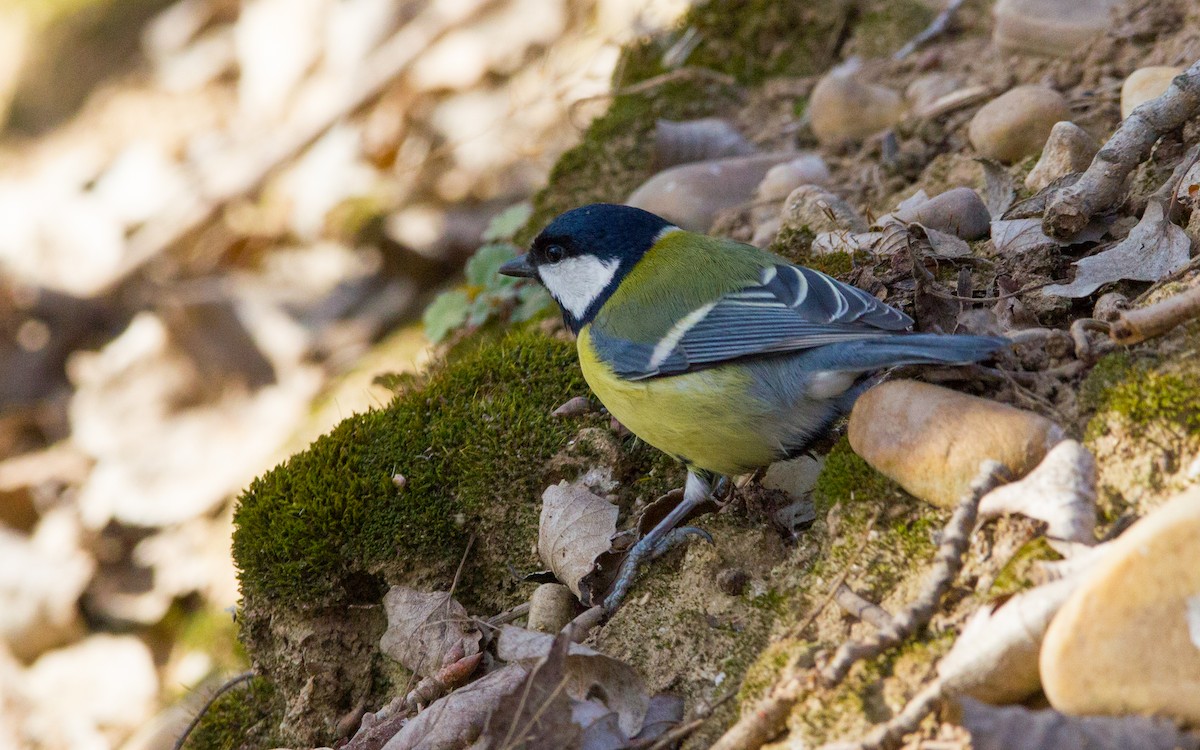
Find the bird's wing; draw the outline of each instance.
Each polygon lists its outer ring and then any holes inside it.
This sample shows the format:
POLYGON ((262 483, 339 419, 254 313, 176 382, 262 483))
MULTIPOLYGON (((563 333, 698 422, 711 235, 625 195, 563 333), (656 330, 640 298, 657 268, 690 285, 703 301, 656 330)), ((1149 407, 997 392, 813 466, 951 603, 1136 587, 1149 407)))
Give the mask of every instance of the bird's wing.
POLYGON ((630 342, 608 334, 602 329, 591 332, 593 343, 618 376, 632 380, 679 374, 750 356, 806 349, 824 345, 884 336, 907 330, 913 323, 911 318, 863 291, 812 269, 778 263, 763 270, 758 283, 732 291, 680 318, 658 341, 652 344, 630 342))

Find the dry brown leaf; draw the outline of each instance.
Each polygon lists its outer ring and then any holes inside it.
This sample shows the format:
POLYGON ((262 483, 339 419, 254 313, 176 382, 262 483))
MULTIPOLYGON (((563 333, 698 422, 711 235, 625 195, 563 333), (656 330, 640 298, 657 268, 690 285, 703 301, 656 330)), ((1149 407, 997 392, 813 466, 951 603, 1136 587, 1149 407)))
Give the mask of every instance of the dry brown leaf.
POLYGON ((555 637, 546 635, 550 645, 542 658, 523 681, 500 698, 487 723, 482 739, 488 747, 494 750, 568 750, 579 746, 580 728, 572 719, 572 705, 567 689, 568 682, 567 671, 568 648, 573 644, 565 633, 555 637))
POLYGON ((618 507, 580 485, 563 482, 546 489, 543 494, 543 505, 540 520, 538 546, 539 556, 561 582, 568 586, 576 596, 581 598, 580 581, 592 571, 597 557, 611 548, 611 538, 615 535, 618 507))
POLYGON ((1036 711, 1017 706, 997 707, 969 699, 962 700, 962 725, 971 733, 971 745, 976 750, 1099 750, 1197 750, 1200 746, 1200 736, 1178 730, 1170 720, 1134 716, 1112 717, 1079 717, 1065 715, 1051 709, 1036 711))
POLYGON ((1020 593, 996 608, 985 606, 979 609, 966 624, 951 650, 938 664, 938 673, 948 694, 964 695, 994 703, 1002 703, 1023 700, 1040 688, 1039 661, 1040 646, 1051 619, 1082 580, 1081 576, 1073 576, 1020 593))
MULTIPOLYGON (((578 700, 595 699, 598 692, 607 707, 618 714, 621 729, 628 736, 636 735, 642 728, 650 703, 643 680, 632 667, 618 660, 600 653, 580 644, 572 643, 567 653, 565 670, 567 695, 578 700)), ((555 636, 529 631, 516 626, 508 625, 502 628, 497 638, 496 649, 497 655, 502 661, 529 663, 543 658, 549 653, 555 636)))
POLYGON ((984 202, 991 217, 1000 217, 1012 206, 1016 193, 1015 182, 1007 168, 998 162, 987 158, 976 158, 983 168, 984 176, 984 202))
POLYGON ((1002 255, 1011 256, 1059 246, 1060 242, 1048 236, 1042 231, 1040 218, 1021 218, 996 220, 991 222, 991 235, 996 251, 1002 255))
POLYGON ((523 665, 509 664, 442 698, 417 715, 384 745, 383 750, 462 750, 481 736, 489 718, 504 696, 522 685, 529 671, 523 665))
POLYGON ((1157 281, 1187 265, 1190 255, 1191 241, 1183 230, 1165 218, 1162 204, 1152 200, 1147 206, 1142 219, 1126 238, 1107 250, 1077 261, 1075 279, 1069 284, 1047 286, 1043 291, 1045 295, 1075 298, 1087 296, 1104 284, 1120 280, 1157 281))
POLYGON ((446 592, 422 592, 401 586, 393 586, 384 598, 384 607, 389 626, 380 640, 381 651, 411 671, 426 677, 435 674, 441 669, 446 654, 457 648, 461 648, 461 656, 470 656, 480 651, 481 634, 474 626, 465 609, 446 592))

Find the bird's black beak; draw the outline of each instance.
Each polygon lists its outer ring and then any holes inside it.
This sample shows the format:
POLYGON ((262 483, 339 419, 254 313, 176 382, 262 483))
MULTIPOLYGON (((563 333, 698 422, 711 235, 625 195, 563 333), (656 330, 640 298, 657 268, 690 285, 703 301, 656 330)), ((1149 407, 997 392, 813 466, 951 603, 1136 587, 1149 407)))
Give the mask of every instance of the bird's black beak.
POLYGON ((530 278, 536 278, 536 270, 530 262, 528 252, 504 263, 499 269, 500 274, 513 277, 530 278))

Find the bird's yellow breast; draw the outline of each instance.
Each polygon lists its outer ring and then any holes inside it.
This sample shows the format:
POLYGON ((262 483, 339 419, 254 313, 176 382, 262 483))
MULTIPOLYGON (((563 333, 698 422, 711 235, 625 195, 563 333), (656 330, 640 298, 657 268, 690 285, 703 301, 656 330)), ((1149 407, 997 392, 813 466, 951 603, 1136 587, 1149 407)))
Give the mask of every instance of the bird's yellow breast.
POLYGON ((596 354, 590 340, 589 326, 580 331, 577 344, 582 372, 591 389, 613 416, 642 440, 692 466, 732 476, 766 465, 776 458, 779 447, 768 443, 755 428, 759 420, 768 416, 763 412, 766 407, 751 396, 749 375, 743 369, 729 365, 673 376, 631 381, 620 378, 596 354))

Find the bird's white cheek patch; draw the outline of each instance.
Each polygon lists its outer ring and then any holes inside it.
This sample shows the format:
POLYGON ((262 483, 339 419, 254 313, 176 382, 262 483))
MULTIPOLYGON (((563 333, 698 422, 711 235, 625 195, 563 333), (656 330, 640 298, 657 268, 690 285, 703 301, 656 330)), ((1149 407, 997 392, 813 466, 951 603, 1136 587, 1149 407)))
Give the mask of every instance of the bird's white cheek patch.
POLYGON ((565 259, 556 263, 539 266, 538 271, 541 280, 549 292, 560 304, 577 318, 581 317, 613 280, 620 262, 614 259, 603 261, 593 256, 582 256, 565 259))

